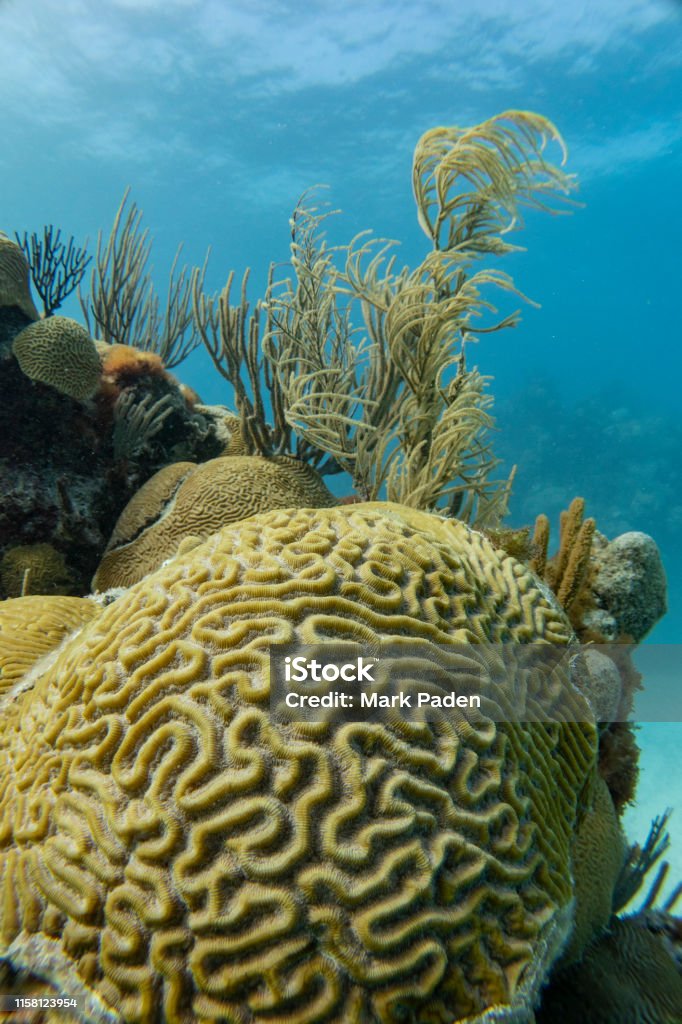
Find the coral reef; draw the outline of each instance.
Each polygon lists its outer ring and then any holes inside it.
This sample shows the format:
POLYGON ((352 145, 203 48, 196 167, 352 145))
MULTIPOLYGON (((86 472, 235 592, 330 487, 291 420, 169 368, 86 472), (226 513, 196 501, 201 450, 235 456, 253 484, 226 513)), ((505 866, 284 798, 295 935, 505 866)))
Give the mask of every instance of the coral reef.
MULTIPOLYGON (((16 596, 22 592, 23 570, 11 574, 9 566, 32 550, 39 555, 50 547, 53 559, 61 559, 62 592, 85 594, 117 518, 137 489, 162 466, 182 459, 207 460, 221 454, 225 447, 224 408, 203 411, 187 401, 178 384, 148 354, 126 349, 126 360, 116 354, 116 369, 107 368, 107 357, 97 393, 87 401, 77 400, 49 385, 29 380, 10 351, 14 333, 26 327, 26 316, 16 307, 0 307, 0 332, 7 340, 0 348, 0 555, 5 576, 0 596, 16 596)), ((33 563, 27 593, 37 593, 39 575, 37 563, 33 563)), ((28 331, 60 323, 59 317, 35 323, 28 331)))
POLYGON ((191 536, 203 539, 223 526, 260 512, 281 508, 309 506, 327 507, 337 502, 313 468, 291 457, 227 456, 197 466, 186 462, 173 464, 156 473, 134 496, 121 514, 93 580, 93 589, 100 590, 131 585, 161 565, 164 560, 175 554, 183 538, 191 536))
POLYGON ((277 510, 228 527, 154 573, 110 604, 5 711, 1 816, 2 954, 15 967, 50 963, 53 983, 66 972, 132 1022, 246 1019, 254 1021, 451 1020, 490 1012, 488 1019, 516 1019, 534 1003, 539 986, 570 928, 572 841, 596 762, 596 730, 588 724, 524 727, 444 715, 434 723, 277 724, 268 707, 268 644, 289 641, 423 639, 454 646, 452 672, 469 672, 461 645, 517 637, 566 646, 571 627, 524 566, 498 553, 479 533, 422 512, 379 503, 318 510, 277 510))
POLYGON ((518 314, 497 315, 489 290, 516 292, 511 278, 479 260, 509 254, 521 207, 561 208, 574 181, 546 157, 549 143, 564 144, 552 123, 530 112, 508 111, 473 128, 437 128, 420 138, 413 159, 413 192, 430 250, 417 266, 397 272, 391 246, 362 234, 345 246, 326 245, 323 213, 305 196, 293 212, 289 272, 250 308, 247 272, 233 306, 233 273, 216 297, 203 293, 205 268, 171 268, 164 314, 147 270, 150 247, 139 209, 124 196, 107 242, 99 236, 88 295, 80 297, 87 328, 52 313, 87 265, 86 252, 63 246, 51 226, 20 248, 0 233, 0 631, 0 987, 77 995, 87 1024, 270 1024, 529 1023, 541 999, 538 1021, 628 1022, 680 1020, 681 924, 671 913, 679 891, 658 911, 653 907, 668 866, 661 864, 646 901, 633 918, 617 918, 666 849, 665 817, 656 820, 643 848, 626 846, 618 816, 635 791, 638 752, 629 718, 640 679, 629 654, 665 610, 665 577, 656 545, 647 535, 630 533, 608 542, 577 497, 561 515, 557 550, 550 553, 550 518, 541 514, 532 529, 503 526, 514 472, 498 480, 488 379, 468 362, 476 336, 514 325, 518 314), (353 640, 371 651, 388 639, 411 654, 415 683, 427 671, 420 643, 441 644, 449 681, 487 685, 484 714, 442 713, 432 720, 295 721, 270 708, 270 645, 353 640), (235 410, 209 405, 168 372, 201 342, 234 393, 235 410), (496 667, 495 643, 514 656, 514 715, 496 667), (355 492, 337 500, 321 478, 344 471, 355 492), (557 658, 550 674, 530 664, 536 645, 557 658), (46 314, 37 318, 24 251, 46 314), (558 713, 538 723, 538 706, 558 713))

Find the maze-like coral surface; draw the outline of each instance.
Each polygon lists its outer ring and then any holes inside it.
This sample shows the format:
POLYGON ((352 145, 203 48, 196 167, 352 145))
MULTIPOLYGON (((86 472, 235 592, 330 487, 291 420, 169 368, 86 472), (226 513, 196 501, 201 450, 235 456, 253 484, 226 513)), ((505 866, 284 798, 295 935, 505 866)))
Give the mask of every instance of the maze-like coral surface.
POLYGON ((77 400, 84 400, 92 396, 100 385, 101 363, 95 344, 83 327, 72 319, 60 316, 52 316, 29 325, 15 337, 12 350, 23 372, 31 379, 48 385, 77 400))
POLYGON ((565 645, 570 627, 527 570, 464 526, 396 506, 375 504, 269 512, 226 528, 124 593, 64 649, 44 675, 5 712, 0 749, 0 950, 58 947, 76 975, 128 1021, 296 1024, 366 1022, 449 1022, 487 1009, 521 1005, 554 955, 571 896, 570 847, 582 794, 594 768, 596 736, 591 725, 513 726, 482 719, 475 725, 454 713, 430 723, 277 724, 269 709, 269 644, 347 639, 369 644, 381 638, 422 638, 441 644, 540 640, 565 645))
POLYGON ((38 660, 55 648, 69 635, 90 621, 101 609, 91 600, 65 596, 28 596, 0 601, 0 694, 4 692, 21 679, 38 660))
POLYGON ((318 508, 336 504, 334 497, 312 467, 290 456, 262 457, 261 456, 221 456, 198 465, 182 462, 166 466, 145 483, 130 501, 119 517, 104 555, 92 581, 94 589, 101 591, 136 583, 175 554, 182 540, 189 535, 204 538, 224 526, 255 514, 282 508, 312 506, 318 508))

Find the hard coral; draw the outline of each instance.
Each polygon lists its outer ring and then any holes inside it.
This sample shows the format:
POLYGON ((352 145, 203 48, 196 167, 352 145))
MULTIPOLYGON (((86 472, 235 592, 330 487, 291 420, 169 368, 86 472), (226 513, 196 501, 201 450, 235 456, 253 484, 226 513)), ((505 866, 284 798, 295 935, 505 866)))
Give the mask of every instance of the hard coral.
POLYGON ((589 948, 581 961, 557 973, 543 999, 542 1009, 537 1018, 539 1024, 676 1024, 682 1020, 682 976, 664 936, 649 927, 647 916, 614 919, 609 931, 589 948))
POLYGON ((592 805, 586 809, 578 825, 573 847, 576 911, 574 927, 570 942, 562 957, 562 962, 570 962, 580 957, 589 943, 607 928, 612 916, 614 890, 626 857, 626 843, 610 793, 602 777, 594 780, 592 805))
POLYGON ((571 627, 522 565, 498 554, 484 538, 463 525, 397 506, 373 504, 324 509, 278 510, 227 527, 114 600, 5 713, 0 755, 6 765, 0 806, 1 956, 29 968, 37 957, 51 982, 64 976, 107 1001, 129 1024, 235 1021, 267 1022, 450 1021, 479 1014, 504 1021, 528 1008, 569 927, 571 896, 570 848, 584 790, 595 769, 596 733, 590 725, 519 726, 445 715, 435 723, 281 724, 269 710, 269 645, 290 641, 420 639, 455 646, 509 638, 567 645, 571 627))
POLYGON ((91 620, 100 610, 95 602, 81 598, 58 596, 34 596, 0 601, 0 691, 3 692, 20 680, 39 659, 55 648, 69 635, 91 620))
POLYGON ((95 345, 85 329, 72 319, 59 316, 53 316, 28 326, 16 336, 12 350, 23 372, 31 379, 47 385, 77 400, 85 400, 95 393, 100 383, 101 369, 100 359, 95 345))
POLYGON ((39 314, 31 298, 29 278, 30 269, 21 247, 5 236, 0 231, 0 307, 18 307, 31 320, 39 320, 39 314))
POLYGON ((214 459, 197 466, 184 462, 165 467, 141 488, 121 514, 102 560, 93 579, 93 589, 101 590, 134 584, 175 554, 179 544, 186 535, 206 537, 221 527, 259 512, 288 507, 328 507, 336 501, 313 468, 291 457, 234 456, 214 459))

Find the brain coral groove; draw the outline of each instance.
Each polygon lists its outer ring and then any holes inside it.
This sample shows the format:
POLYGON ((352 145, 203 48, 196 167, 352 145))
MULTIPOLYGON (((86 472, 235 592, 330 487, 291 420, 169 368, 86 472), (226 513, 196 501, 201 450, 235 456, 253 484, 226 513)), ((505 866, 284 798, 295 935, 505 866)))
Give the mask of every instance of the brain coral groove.
POLYGON ((0 940, 6 948, 32 934, 58 942, 80 977, 128 1021, 149 1024, 197 1020, 260 1024, 347 1022, 445 1021, 528 1003, 567 926, 572 889, 570 851, 581 794, 595 766, 596 737, 592 725, 521 727, 445 716, 435 723, 277 724, 269 712, 268 644, 295 640, 424 638, 444 645, 522 639, 567 644, 571 627, 523 568, 466 527, 396 506, 355 504, 339 508, 272 511, 227 528, 160 569, 104 609, 6 712, 0 747, 0 940))

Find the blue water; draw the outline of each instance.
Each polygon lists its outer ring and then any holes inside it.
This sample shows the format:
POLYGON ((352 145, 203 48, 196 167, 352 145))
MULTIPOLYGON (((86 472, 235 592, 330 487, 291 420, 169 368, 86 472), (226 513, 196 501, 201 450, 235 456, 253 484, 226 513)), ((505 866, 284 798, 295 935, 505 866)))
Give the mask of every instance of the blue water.
MULTIPOLYGON (((0 0, 0 226, 10 233, 56 224, 81 241, 108 227, 127 184, 153 234, 155 271, 160 290, 179 241, 189 262, 200 262, 210 244, 209 288, 221 288, 229 270, 252 266, 253 299, 263 287, 269 262, 286 260, 291 208, 307 186, 326 182, 330 202, 344 210, 332 226, 333 237, 344 242, 364 227, 401 242, 404 262, 417 263, 427 248, 415 219, 410 187, 411 153, 420 133, 437 124, 472 124, 510 107, 536 110, 555 120, 570 149, 569 170, 579 177, 581 206, 564 218, 531 214, 517 240, 529 250, 506 261, 518 284, 542 308, 525 307, 520 328, 482 340, 475 353, 480 369, 495 376, 501 457, 519 466, 511 520, 521 524, 543 510, 553 517, 579 492, 604 533, 643 528, 660 542, 670 579, 670 612, 650 639, 678 644, 682 633, 682 427, 679 414, 682 361, 680 302, 682 215, 682 5, 671 0, 603 0, 566 5, 546 0, 426 0, 379 2, 216 0, 0 0)), ((641 838, 649 818, 668 804, 682 804, 676 773, 682 725, 643 727, 643 778, 639 801, 626 820, 635 838, 641 838)), ((206 401, 229 402, 232 397, 205 357, 197 354, 179 373, 206 401)), ((682 806, 673 822, 678 876, 682 876, 682 806)), ((81 315, 73 301, 62 312, 81 315)))

